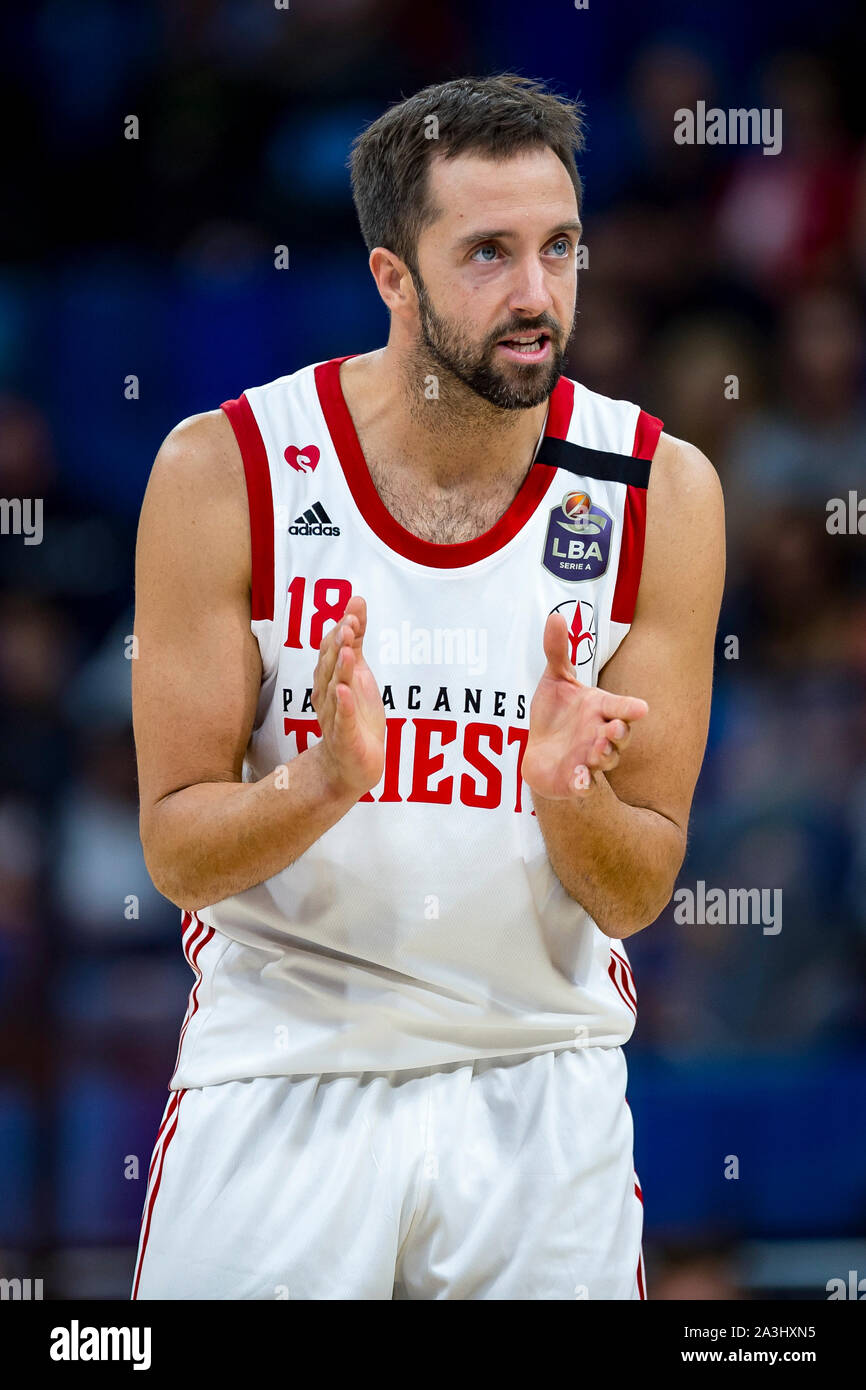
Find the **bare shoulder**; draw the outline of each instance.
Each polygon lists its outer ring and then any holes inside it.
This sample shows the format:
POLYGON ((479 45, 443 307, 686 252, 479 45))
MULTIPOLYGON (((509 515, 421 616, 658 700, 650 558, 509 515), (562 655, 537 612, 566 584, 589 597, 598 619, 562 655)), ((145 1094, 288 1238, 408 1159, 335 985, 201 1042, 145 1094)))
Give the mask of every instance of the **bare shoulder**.
POLYGON ((673 504, 677 511, 688 513, 697 510, 721 517, 723 510, 722 490, 717 471, 703 452, 692 444, 664 432, 660 436, 652 464, 647 505, 652 506, 653 493, 667 504, 673 504))
POLYGON ((245 483, 243 464, 234 432, 224 412, 218 409, 188 417, 177 424, 162 443, 156 457, 151 475, 151 483, 167 489, 194 492, 205 489, 216 503, 224 496, 244 497, 245 483))
POLYGON ((662 432, 652 463, 648 492, 645 552, 639 601, 664 588, 668 595, 681 583, 702 582, 711 596, 720 595, 725 565, 725 531, 723 494, 717 471, 701 450, 686 441, 662 432))
POLYGON ((138 553, 153 565, 160 565, 165 557, 183 554, 185 567, 220 567, 238 577, 249 573, 250 559, 249 517, 243 462, 234 432, 224 412, 219 409, 187 417, 172 429, 163 442, 155 458, 142 507, 139 526, 138 553))

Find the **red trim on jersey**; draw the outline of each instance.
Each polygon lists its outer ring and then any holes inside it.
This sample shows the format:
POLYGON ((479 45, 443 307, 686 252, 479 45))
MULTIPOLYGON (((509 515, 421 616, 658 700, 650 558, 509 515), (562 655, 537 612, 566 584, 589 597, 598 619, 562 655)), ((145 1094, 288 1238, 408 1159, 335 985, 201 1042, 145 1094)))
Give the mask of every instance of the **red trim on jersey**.
POLYGON ((565 440, 574 409, 574 383, 568 378, 560 377, 549 399, 549 407, 544 436, 565 440))
MULTIPOLYGON (((315 370, 316 385, 322 410, 346 480, 356 504, 368 525, 392 550, 417 563, 438 568, 454 568, 473 564, 491 555, 515 537, 536 510, 553 482, 556 469, 541 463, 532 467, 507 510, 489 530, 469 541, 451 544, 439 544, 416 537, 396 521, 387 510, 374 485, 340 384, 340 365, 348 358, 342 357, 318 365, 315 370)), ((550 397, 545 436, 565 438, 573 408, 574 386, 567 378, 560 377, 550 397)))
POLYGON ((194 948, 196 940, 202 936, 205 929, 197 915, 185 913, 182 931, 182 948, 185 960, 196 977, 191 987, 181 1031, 178 1052, 179 1059, 180 1047, 194 1001, 194 992, 198 982, 197 973, 190 953, 194 948))
POLYGON ((626 991, 636 1007, 637 1003, 637 997, 636 988, 632 971, 627 960, 611 947, 611 954, 620 963, 621 969, 621 977, 626 991))
MULTIPOLYGON (((639 1253, 637 1267, 637 1284, 640 1299, 646 1300, 645 1274, 643 1260, 642 1243, 639 1247, 639 1253)), ((644 1206, 643 1198, 641 1189, 636 1171, 634 1173, 634 1192, 642 1207, 644 1206)))
POLYGON ((632 456, 648 460, 652 460, 664 422, 640 409, 637 422, 633 447, 632 456))
POLYGON ((640 1300, 646 1300, 645 1281, 643 1271, 643 1266, 642 1247, 638 1256, 637 1270, 637 1283, 640 1300))
POLYGON ((615 959, 611 957, 608 970, 608 974, 621 997, 631 1011, 636 1015, 636 1004, 632 1002, 631 998, 617 977, 617 963, 618 957, 615 959))
MULTIPOLYGON (((184 910, 182 916, 182 948, 184 957, 189 965, 188 945, 195 937, 199 929, 198 922, 194 926, 192 914, 184 910)), ((187 1005, 181 1029, 176 1058, 172 1078, 177 1069, 180 1055, 180 1048, 189 1014, 191 1002, 191 990, 188 998, 187 1005)), ((161 1128, 157 1136, 157 1142, 161 1134, 161 1128)))
POLYGON ((198 1007, 198 991, 202 978, 202 973, 198 966, 198 957, 202 950, 214 936, 215 932, 213 928, 202 923, 197 914, 193 914, 197 925, 186 935, 183 947, 185 958, 196 976, 190 991, 187 1008, 180 1034, 175 1066, 172 1081, 178 1069, 183 1042, 189 1025, 198 1007))
MULTIPOLYGON (((166 1132, 165 1139, 159 1152, 159 1167, 155 1183, 147 1196, 142 1217, 142 1238, 137 1260, 131 1301, 135 1301, 137 1298, 143 1262, 151 1225, 152 1216, 162 1176, 166 1153, 177 1128, 180 1105, 186 1092, 182 1090, 174 1093, 168 1105, 160 1133, 171 1116, 171 1123, 166 1132)), ((157 1157, 158 1141, 150 1169, 151 1175, 157 1157)))
MULTIPOLYGON (((611 609, 611 621, 629 625, 633 620, 643 561, 646 520, 646 502, 647 492, 645 488, 628 485, 623 517, 623 531, 617 577, 611 609)), ((632 452, 632 456, 652 460, 663 425, 662 421, 640 409, 637 422, 632 452)))
POLYGON ((250 518, 251 550, 251 620, 274 620, 274 515, 270 473, 266 449, 252 409, 245 394, 236 400, 223 402, 221 406, 233 429, 241 452, 246 481, 250 518))

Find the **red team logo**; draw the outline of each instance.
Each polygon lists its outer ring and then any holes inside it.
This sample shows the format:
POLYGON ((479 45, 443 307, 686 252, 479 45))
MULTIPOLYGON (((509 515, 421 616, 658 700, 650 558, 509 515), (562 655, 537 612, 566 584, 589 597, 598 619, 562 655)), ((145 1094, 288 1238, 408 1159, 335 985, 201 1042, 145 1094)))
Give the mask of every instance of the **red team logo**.
POLYGON ((317 446, 309 445, 300 449, 295 446, 290 446, 285 450, 284 457, 292 468, 302 473, 314 471, 320 458, 320 452, 317 446))
MULTIPOLYGON (((577 667, 590 663, 595 655, 597 635, 593 605, 585 600, 567 600, 550 611, 562 613, 569 625, 569 653, 572 664, 577 667)), ((586 494, 573 494, 573 496, 586 496, 586 494)))

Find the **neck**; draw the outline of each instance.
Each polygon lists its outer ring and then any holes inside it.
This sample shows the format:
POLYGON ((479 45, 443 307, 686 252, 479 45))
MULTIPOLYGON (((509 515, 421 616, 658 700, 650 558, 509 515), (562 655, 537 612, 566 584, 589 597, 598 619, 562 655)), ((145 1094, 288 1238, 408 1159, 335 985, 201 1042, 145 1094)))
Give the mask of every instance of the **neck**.
POLYGON ((530 465, 546 418, 547 403, 524 410, 504 410, 483 399, 432 358, 420 342, 402 350, 390 344, 384 350, 345 362, 341 379, 346 400, 359 432, 382 441, 385 452, 398 455, 416 477, 444 488, 471 477, 475 484, 507 474, 521 480, 530 465))

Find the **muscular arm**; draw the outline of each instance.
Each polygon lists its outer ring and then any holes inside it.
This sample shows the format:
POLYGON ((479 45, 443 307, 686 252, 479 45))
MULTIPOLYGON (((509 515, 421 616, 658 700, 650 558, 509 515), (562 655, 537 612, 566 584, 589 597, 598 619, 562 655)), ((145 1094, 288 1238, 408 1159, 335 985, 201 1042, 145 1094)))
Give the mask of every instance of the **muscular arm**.
POLYGON ((662 434, 653 464, 647 502, 647 528, 642 575, 633 625, 598 679, 603 691, 645 699, 649 712, 637 719, 614 753, 611 770, 593 770, 589 790, 575 797, 550 800, 533 792, 533 801, 551 863, 567 892, 586 909, 605 933, 614 938, 625 938, 653 922, 668 902, 685 853, 688 817, 707 738, 711 695, 713 649, 724 575, 724 538, 721 490, 713 467, 696 448, 662 434))
MULTIPOLYGON (((259 647, 250 629, 250 535, 243 466, 231 426, 220 410, 183 421, 168 437, 157 455, 142 507, 136 557, 136 614, 137 658, 133 663, 133 718, 139 776, 141 837, 147 866, 157 889, 180 907, 193 911, 260 883, 290 864, 354 805, 375 769, 347 779, 324 740, 292 760, 279 780, 272 773, 255 782, 242 782, 242 765, 253 724, 261 679, 259 647)), ((317 711, 324 722, 324 700, 330 700, 331 720, 355 698, 345 693, 346 665, 353 657, 344 653, 339 672, 334 670, 341 651, 336 627, 322 645, 316 675, 319 690, 317 711), (337 674, 343 679, 342 695, 336 695, 337 674)), ((346 649, 360 646, 363 625, 362 600, 352 599, 355 615, 343 630, 346 649)))

